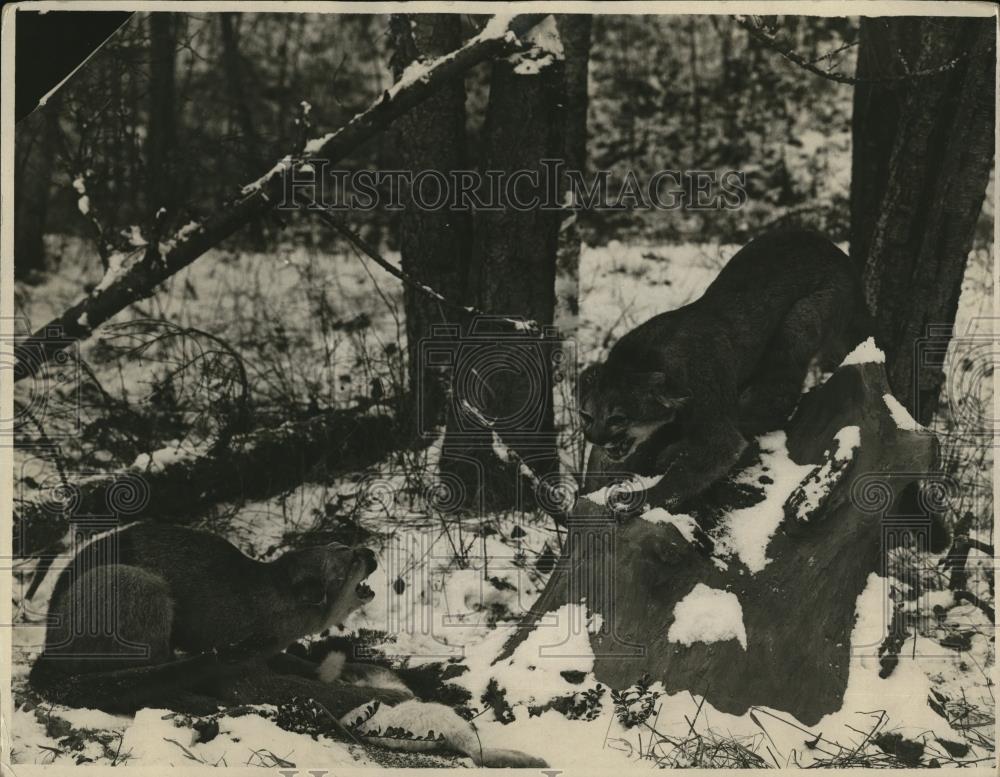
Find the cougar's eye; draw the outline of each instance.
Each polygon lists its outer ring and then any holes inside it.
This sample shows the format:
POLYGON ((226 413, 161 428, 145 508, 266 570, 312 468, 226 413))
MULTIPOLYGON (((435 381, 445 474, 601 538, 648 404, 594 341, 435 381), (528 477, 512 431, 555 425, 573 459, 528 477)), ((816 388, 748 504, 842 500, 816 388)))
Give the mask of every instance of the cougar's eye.
POLYGON ((618 413, 609 416, 607 420, 608 425, 615 426, 623 426, 628 423, 628 419, 625 415, 618 413))
POLYGON ((588 424, 592 423, 594 419, 592 414, 584 411, 580 410, 579 415, 584 424, 588 424))

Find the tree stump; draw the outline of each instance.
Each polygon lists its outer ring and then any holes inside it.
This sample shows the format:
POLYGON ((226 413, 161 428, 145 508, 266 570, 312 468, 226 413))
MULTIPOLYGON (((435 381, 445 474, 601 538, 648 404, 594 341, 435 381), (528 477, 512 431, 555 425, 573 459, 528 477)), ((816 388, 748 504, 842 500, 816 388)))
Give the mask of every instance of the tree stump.
MULTIPOLYGON (((618 521, 605 507, 582 497, 574 510, 565 551, 540 598, 496 661, 507 658, 548 613, 585 600, 591 624, 595 679, 614 688, 627 688, 645 675, 671 693, 684 690, 703 696, 720 711, 740 715, 756 704, 791 713, 806 726, 841 708, 848 679, 856 601, 872 572, 879 570, 884 548, 896 544, 900 532, 925 538, 932 524, 926 508, 912 515, 918 483, 932 481, 937 449, 936 439, 895 410, 883 366, 875 362, 841 366, 825 383, 804 396, 786 429, 788 455, 796 465, 813 465, 781 507, 783 519, 767 545, 767 564, 754 572, 735 556, 722 562, 707 552, 705 542, 689 541, 674 523, 655 523, 636 515, 618 521), (736 595, 742 608, 746 647, 738 639, 688 644, 667 640, 677 606, 698 584, 736 595), (858 427, 845 434, 861 444, 845 455, 839 433, 847 427, 858 427)), ((693 516, 708 536, 728 512, 763 498, 735 473, 693 503, 673 510, 693 516)))

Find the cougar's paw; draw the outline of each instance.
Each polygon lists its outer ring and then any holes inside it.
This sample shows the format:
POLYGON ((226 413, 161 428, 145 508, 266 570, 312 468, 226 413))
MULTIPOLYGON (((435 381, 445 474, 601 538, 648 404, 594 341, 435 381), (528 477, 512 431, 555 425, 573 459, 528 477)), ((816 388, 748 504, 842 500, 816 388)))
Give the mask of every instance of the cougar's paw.
POLYGON ((477 766, 489 768, 548 768, 547 762, 540 758, 535 757, 517 750, 487 748, 482 751, 482 758, 473 757, 477 766))

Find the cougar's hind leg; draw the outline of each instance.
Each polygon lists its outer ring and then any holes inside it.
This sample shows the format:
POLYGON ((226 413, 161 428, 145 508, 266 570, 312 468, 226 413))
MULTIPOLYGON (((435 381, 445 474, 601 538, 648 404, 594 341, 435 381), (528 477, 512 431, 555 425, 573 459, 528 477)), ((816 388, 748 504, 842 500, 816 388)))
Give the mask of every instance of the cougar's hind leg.
POLYGON ((70 584, 61 596, 52 602, 49 611, 50 620, 43 659, 53 669, 62 673, 92 673, 164 663, 171 658, 170 637, 173 619, 173 604, 166 582, 160 577, 145 570, 127 565, 105 565, 86 571, 70 584))
POLYGON ((781 326, 768 344, 759 366, 750 382, 742 389, 739 399, 739 427, 744 436, 751 438, 765 432, 781 428, 794 410, 800 398, 805 378, 813 360, 822 350, 836 312, 834 295, 822 291, 802 299, 790 309, 781 326))

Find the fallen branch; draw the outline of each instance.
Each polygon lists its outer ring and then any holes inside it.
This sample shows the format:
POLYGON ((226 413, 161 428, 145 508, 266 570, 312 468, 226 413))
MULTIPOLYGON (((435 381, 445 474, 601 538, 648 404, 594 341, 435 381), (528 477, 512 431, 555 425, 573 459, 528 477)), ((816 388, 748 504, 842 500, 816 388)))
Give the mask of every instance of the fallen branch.
POLYGON ((159 284, 195 260, 248 223, 270 211, 281 199, 286 187, 301 166, 311 162, 335 163, 384 130, 396 119, 480 62, 512 53, 523 46, 519 38, 544 18, 545 14, 526 14, 505 19, 496 15, 481 33, 460 48, 423 66, 417 77, 402 79, 366 110, 358 114, 345 126, 307 144, 301 157, 286 156, 262 177, 243 188, 240 198, 203 222, 189 224, 164 243, 154 241, 130 254, 118 253, 109 258, 108 272, 95 290, 15 346, 15 382, 34 375, 53 357, 74 343, 89 337, 93 330, 133 303, 151 295, 159 284))
POLYGON ((264 428, 233 438, 228 444, 200 457, 181 460, 164 466, 134 467, 126 470, 69 482, 69 488, 60 480, 62 490, 16 506, 14 525, 14 546, 21 557, 57 553, 72 521, 78 517, 110 515, 129 520, 144 518, 174 521, 191 520, 219 502, 269 498, 303 482, 318 465, 341 471, 359 469, 379 461, 397 446, 398 440, 393 419, 388 413, 373 414, 354 409, 330 411, 300 422, 288 422, 275 428, 264 428))

